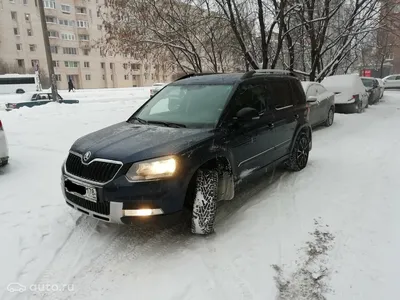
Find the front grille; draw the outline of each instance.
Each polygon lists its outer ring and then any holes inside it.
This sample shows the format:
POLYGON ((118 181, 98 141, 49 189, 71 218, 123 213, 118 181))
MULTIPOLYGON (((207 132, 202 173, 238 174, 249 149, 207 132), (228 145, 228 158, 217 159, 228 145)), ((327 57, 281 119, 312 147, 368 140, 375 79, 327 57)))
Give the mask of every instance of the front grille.
POLYGON ((66 196, 68 200, 77 205, 88 210, 104 215, 109 215, 110 213, 110 206, 109 202, 99 202, 95 203, 84 199, 70 193, 66 192, 66 196))
POLYGON ((87 165, 83 164, 80 156, 70 153, 67 159, 66 164, 66 168, 67 172, 78 177, 96 182, 103 183, 110 181, 116 174, 121 166, 122 165, 113 163, 100 161, 93 161, 87 165))

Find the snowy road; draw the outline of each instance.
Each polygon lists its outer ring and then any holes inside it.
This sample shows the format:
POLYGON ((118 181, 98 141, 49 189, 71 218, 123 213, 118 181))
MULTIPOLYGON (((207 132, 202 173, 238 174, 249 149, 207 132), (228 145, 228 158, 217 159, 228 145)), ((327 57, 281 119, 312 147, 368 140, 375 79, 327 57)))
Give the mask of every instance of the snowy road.
MULTIPOLYGON (((82 216, 65 205, 60 189, 60 169, 71 143, 81 135, 127 118, 142 101, 118 98, 111 102, 90 102, 73 105, 50 104, 39 108, 0 113, 9 139, 11 159, 8 167, 0 170, 0 214, 2 245, 0 260, 0 299, 154 299, 173 300, 194 299, 198 300, 275 299, 278 293, 276 286, 274 264, 283 268, 287 276, 298 269, 298 261, 305 261, 305 256, 301 250, 312 237, 308 233, 314 231, 314 220, 319 219, 335 237, 333 248, 323 265, 328 267, 328 275, 324 279, 332 291, 327 294, 327 299, 358 299, 362 300, 393 299, 397 297, 397 283, 400 273, 397 262, 400 249, 400 195, 398 173, 400 166, 400 92, 385 92, 383 102, 376 106, 370 106, 365 113, 357 115, 337 115, 333 127, 316 129, 308 167, 300 173, 278 172, 267 175, 248 187, 243 188, 235 200, 224 205, 219 213, 216 234, 205 238, 191 235, 179 225, 164 229, 148 229, 107 224, 82 216), (28 287, 33 284, 69 285, 73 290, 37 292, 30 290, 11 293, 6 290, 8 284, 14 282, 28 287)), ((298 296, 294 299, 314 299, 298 296)))

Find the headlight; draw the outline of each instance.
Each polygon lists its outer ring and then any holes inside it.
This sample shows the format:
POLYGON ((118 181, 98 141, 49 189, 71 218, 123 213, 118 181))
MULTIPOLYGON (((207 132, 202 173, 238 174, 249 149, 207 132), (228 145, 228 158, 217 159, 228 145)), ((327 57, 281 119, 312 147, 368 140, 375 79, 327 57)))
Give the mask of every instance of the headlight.
POLYGON ((126 175, 127 179, 131 181, 149 180, 167 178, 173 176, 176 170, 177 166, 177 160, 172 156, 166 156, 168 157, 163 157, 144 161, 133 164, 128 171, 126 175))

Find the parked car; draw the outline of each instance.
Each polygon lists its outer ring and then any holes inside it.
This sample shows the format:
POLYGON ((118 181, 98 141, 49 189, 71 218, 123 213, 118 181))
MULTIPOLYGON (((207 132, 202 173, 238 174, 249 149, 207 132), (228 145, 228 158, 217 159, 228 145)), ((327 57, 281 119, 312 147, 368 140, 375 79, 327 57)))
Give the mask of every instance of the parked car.
MULTIPOLYGON (((50 92, 31 92, 27 93, 24 93, 18 101, 6 103, 5 106, 6 106, 6 110, 9 111, 13 109, 17 109, 23 107, 30 107, 47 104, 51 102, 53 102, 52 98, 52 93, 50 92)), ((79 100, 65 99, 64 99, 58 94, 57 103, 74 104, 79 103, 79 100)))
POLYGON ((335 106, 335 97, 333 92, 326 90, 324 86, 318 83, 314 82, 307 81, 303 81, 302 84, 304 91, 306 95, 307 102, 310 106, 310 114, 309 119, 311 126, 315 126, 323 124, 328 127, 332 125, 334 120, 335 106))
POLYGON ((106 222, 127 223, 167 220, 178 216, 185 211, 190 212, 192 233, 208 234, 213 232, 215 216, 217 211, 217 201, 233 199, 236 185, 246 176, 252 173, 248 179, 284 163, 289 170, 298 171, 306 167, 312 144, 312 130, 307 118, 309 110, 300 80, 286 71, 257 70, 241 74, 187 75, 170 84, 143 104, 129 119, 82 137, 73 144, 62 168, 62 190, 68 205, 90 216, 106 222), (175 98, 174 105, 169 106, 170 94, 175 98), (176 102, 177 94, 180 101, 176 102))
POLYGON ((335 111, 339 112, 354 113, 361 113, 368 104, 368 93, 359 75, 357 74, 347 74, 343 75, 339 75, 329 76, 325 78, 321 83, 327 90, 333 92, 335 95, 335 111))
POLYGON ((380 90, 378 81, 374 78, 368 77, 361 77, 361 79, 365 88, 368 93, 368 104, 374 104, 378 102, 380 98, 381 92, 380 90))
POLYGON ((165 83, 154 83, 151 88, 150 91, 150 97, 154 96, 154 95, 166 85, 165 83))
POLYGON ((9 152, 8 147, 7 140, 2 122, 0 119, 0 167, 5 165, 8 164, 9 156, 9 152))
POLYGON ((377 82, 378 80, 380 94, 379 99, 381 99, 383 97, 385 88, 383 80, 379 78, 376 78, 377 82))
POLYGON ((383 78, 384 86, 385 84, 385 89, 400 89, 400 74, 392 74, 394 75, 390 75, 383 78))

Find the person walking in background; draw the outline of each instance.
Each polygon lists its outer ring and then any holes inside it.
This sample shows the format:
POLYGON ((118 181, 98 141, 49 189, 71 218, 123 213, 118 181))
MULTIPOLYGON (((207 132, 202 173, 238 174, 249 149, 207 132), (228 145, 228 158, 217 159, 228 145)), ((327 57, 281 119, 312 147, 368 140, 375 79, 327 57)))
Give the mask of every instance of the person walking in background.
POLYGON ((74 90, 74 86, 71 78, 69 78, 68 85, 69 92, 72 90, 74 90))

